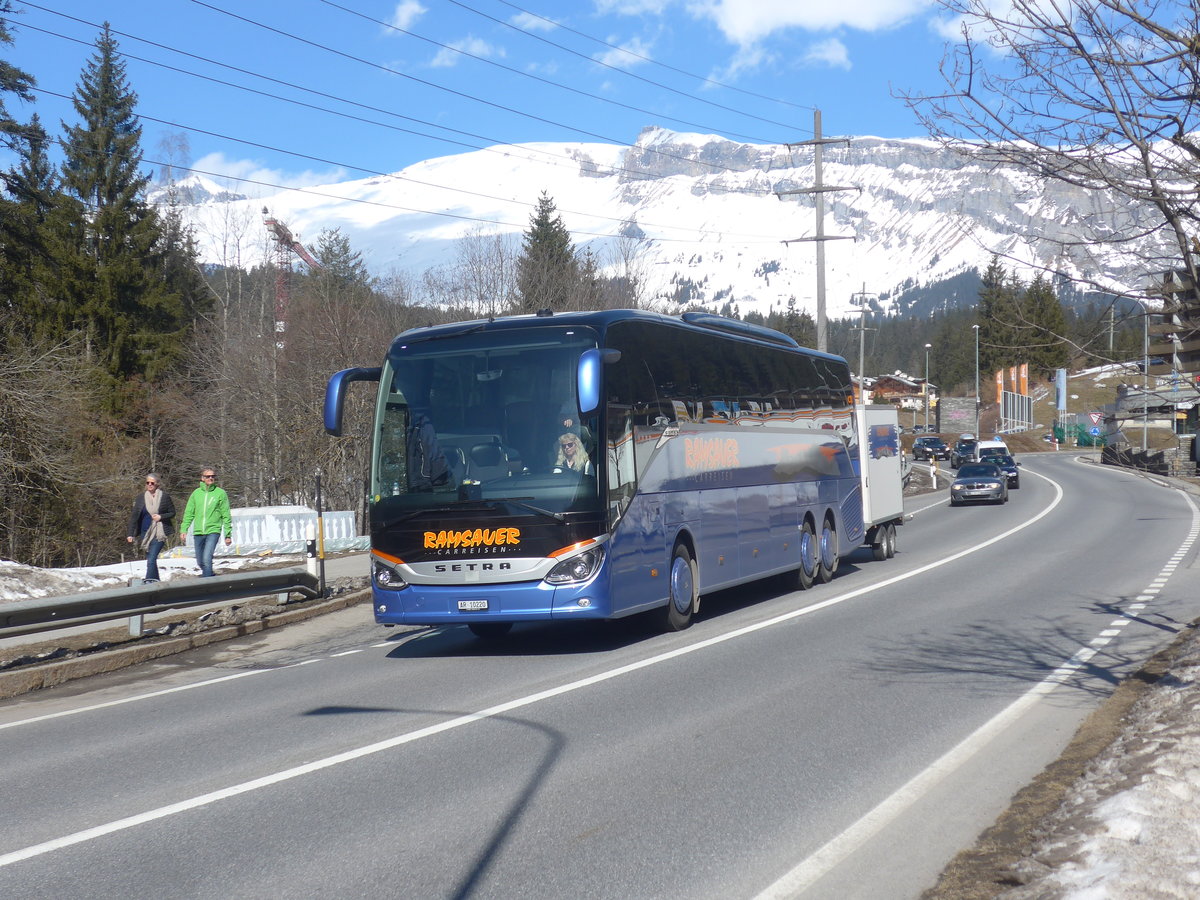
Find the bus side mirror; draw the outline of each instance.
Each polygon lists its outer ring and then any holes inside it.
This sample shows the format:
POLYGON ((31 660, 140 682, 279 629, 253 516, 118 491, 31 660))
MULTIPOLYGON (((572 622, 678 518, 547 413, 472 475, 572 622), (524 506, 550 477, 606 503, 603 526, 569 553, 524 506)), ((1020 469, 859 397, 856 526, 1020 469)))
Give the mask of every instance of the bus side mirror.
POLYGON ((324 407, 324 428, 330 435, 341 436, 344 404, 346 387, 349 383, 357 381, 379 382, 382 372, 382 367, 366 368, 358 367, 339 371, 331 377, 327 386, 324 407))
POLYGON ((621 359, 620 350, 592 348, 584 351, 580 358, 577 371, 577 399, 580 416, 592 416, 599 408, 601 401, 601 386, 602 382, 601 371, 603 365, 615 363, 621 359))

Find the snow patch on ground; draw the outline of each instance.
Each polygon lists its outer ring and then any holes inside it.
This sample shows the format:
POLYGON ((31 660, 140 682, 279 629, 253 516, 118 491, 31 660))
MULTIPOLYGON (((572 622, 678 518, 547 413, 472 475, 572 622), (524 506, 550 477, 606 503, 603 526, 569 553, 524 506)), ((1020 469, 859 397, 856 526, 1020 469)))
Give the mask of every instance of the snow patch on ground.
MULTIPOLYGON (((133 580, 145 577, 145 559, 139 559, 115 564, 81 568, 45 569, 0 559, 0 603, 69 595, 130 585, 133 580)), ((254 557, 240 557, 218 556, 214 561, 215 574, 223 574, 248 568, 277 564, 282 560, 301 562, 303 557, 266 554, 254 557)), ((160 580, 168 581, 178 577, 199 576, 199 569, 193 558, 168 558, 160 557, 158 561, 160 580)))
POLYGON ((1132 707, 1123 734, 1093 762, 1069 792, 1032 856, 1019 869, 1026 883, 999 896, 1005 900, 1151 900, 1155 898, 1200 898, 1200 700, 1200 639, 1195 635, 1167 674, 1132 707))

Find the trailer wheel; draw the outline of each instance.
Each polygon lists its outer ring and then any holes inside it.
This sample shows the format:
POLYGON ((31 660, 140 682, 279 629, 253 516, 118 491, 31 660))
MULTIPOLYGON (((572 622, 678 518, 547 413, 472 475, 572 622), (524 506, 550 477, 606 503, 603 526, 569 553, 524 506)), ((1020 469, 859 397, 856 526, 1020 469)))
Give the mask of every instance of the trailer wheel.
POLYGON ((818 567, 818 553, 817 542, 811 524, 806 520, 801 527, 799 544, 800 556, 800 564, 795 571, 794 579, 797 590, 805 590, 811 588, 814 583, 818 567))
POLYGON ((819 544, 819 563, 817 575, 819 580, 823 583, 829 583, 833 578, 838 568, 839 562, 836 531, 832 519, 827 516, 823 523, 819 544))
POLYGON ((886 554, 887 558, 894 558, 897 548, 897 535, 895 523, 889 523, 885 526, 886 534, 886 554))
POLYGON ((877 561, 882 561, 888 558, 887 547, 888 536, 887 531, 887 526, 883 525, 878 527, 875 534, 875 539, 871 546, 873 559, 877 561))
POLYGON ((669 597, 662 619, 665 629, 669 631, 680 631, 686 629, 691 624, 694 611, 698 605, 698 589, 695 564, 690 551, 684 543, 677 543, 672 558, 669 576, 669 597))

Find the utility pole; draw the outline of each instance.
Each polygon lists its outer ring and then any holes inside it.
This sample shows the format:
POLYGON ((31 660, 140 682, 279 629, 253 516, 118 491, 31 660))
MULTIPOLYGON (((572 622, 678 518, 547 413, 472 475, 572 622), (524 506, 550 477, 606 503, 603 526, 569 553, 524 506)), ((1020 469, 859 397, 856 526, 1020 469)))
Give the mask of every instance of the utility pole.
POLYGON ((865 333, 866 329, 865 318, 867 307, 867 298, 871 295, 867 292, 864 282, 862 291, 851 296, 852 305, 857 302, 860 308, 859 343, 859 374, 860 396, 864 398, 864 406, 865 404, 865 333))
POLYGON ((975 357, 975 420, 974 433, 978 439, 980 432, 980 382, 979 359, 979 335, 980 325, 975 323, 972 327, 974 331, 975 357))
POLYGON ((828 186, 823 183, 823 164, 822 149, 825 144, 839 143, 849 145, 848 139, 842 138, 826 139, 822 137, 821 113, 818 108, 814 113, 814 136, 812 140, 786 144, 789 150, 803 146, 812 146, 814 150, 814 187, 775 192, 780 199, 786 196, 801 194, 815 194, 816 232, 814 236, 782 241, 786 245, 794 242, 815 241, 817 245, 816 259, 817 277, 816 315, 817 349, 823 352, 828 352, 828 335, 825 298, 825 272, 824 243, 829 240, 854 239, 854 235, 824 235, 824 193, 832 191, 858 190, 852 187, 828 186))

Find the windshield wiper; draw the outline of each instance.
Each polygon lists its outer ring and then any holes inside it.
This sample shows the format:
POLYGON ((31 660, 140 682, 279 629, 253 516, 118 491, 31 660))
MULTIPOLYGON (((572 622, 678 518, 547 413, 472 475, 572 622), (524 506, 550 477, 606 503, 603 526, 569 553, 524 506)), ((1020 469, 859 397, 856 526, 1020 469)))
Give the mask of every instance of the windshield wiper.
POLYGON ((511 498, 505 498, 491 502, 495 503, 509 503, 533 512, 550 518, 559 523, 565 523, 567 520, 565 514, 544 509, 525 502, 521 499, 511 498))

